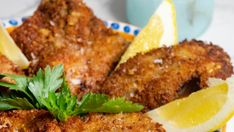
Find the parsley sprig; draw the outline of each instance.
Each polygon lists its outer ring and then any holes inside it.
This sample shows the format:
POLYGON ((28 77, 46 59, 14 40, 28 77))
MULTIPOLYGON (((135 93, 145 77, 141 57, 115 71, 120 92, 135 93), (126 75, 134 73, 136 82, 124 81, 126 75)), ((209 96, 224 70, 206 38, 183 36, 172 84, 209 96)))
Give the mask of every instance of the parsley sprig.
POLYGON ((71 95, 69 88, 63 76, 63 65, 59 65, 52 68, 52 70, 48 65, 43 72, 42 68, 38 71, 36 75, 31 78, 29 77, 17 75, 4 74, 0 74, 0 79, 6 77, 7 77, 15 81, 15 83, 0 82, 0 86, 8 88, 10 90, 0 90, 0 110, 10 110, 15 109, 19 110, 36 109, 43 109, 47 110, 55 117, 61 121, 66 121, 69 117, 73 116, 80 115, 92 112, 109 113, 132 112, 137 112, 143 110, 143 105, 135 104, 120 97, 120 98, 109 99, 107 95, 101 94, 97 94, 91 93, 84 95, 80 102, 78 100, 76 96, 71 95))

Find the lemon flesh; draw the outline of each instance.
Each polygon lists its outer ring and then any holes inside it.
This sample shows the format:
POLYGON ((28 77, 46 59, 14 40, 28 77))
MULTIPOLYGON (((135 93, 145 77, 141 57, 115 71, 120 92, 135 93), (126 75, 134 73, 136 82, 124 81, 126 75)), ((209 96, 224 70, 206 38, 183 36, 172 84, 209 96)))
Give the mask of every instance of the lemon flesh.
POLYGON ((160 47, 164 45, 169 46, 176 44, 178 44, 178 37, 176 23, 176 14, 175 7, 172 0, 164 0, 160 5, 153 15, 150 19, 148 23, 134 40, 125 53, 122 57, 119 64, 126 62, 129 58, 133 57, 138 53, 144 53, 156 48, 160 47))
POLYGON ((0 24, 0 53, 4 55, 11 61, 23 69, 27 68, 29 66, 29 62, 25 56, 17 46, 4 27, 3 28, 1 21, 0 24))
POLYGON ((203 132, 216 130, 220 128, 226 124, 229 119, 233 116, 234 112, 234 76, 225 81, 217 79, 210 79, 209 82, 210 88, 205 89, 199 91, 192 94, 188 97, 181 99, 179 99, 166 105, 159 108, 151 111, 146 114, 152 118, 156 122, 161 123, 165 129, 169 132, 173 131, 174 132, 203 132))

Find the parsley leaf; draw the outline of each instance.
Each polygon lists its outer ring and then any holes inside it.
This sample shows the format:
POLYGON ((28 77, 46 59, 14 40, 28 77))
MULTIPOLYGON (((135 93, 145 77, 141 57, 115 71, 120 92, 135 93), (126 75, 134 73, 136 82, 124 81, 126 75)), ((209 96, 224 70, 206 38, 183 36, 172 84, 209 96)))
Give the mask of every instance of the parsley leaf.
POLYGON ((45 72, 41 71, 43 70, 41 69, 40 68, 36 75, 32 79, 29 83, 28 89, 32 92, 38 102, 40 106, 38 107, 43 107, 42 100, 40 99, 47 97, 50 92, 54 92, 61 87, 61 86, 63 82, 63 77, 62 79, 63 73, 63 65, 58 65, 51 69, 48 65, 45 69, 45 72))
POLYGON ((77 115, 85 114, 91 112, 111 113, 130 112, 137 112, 142 110, 143 106, 138 104, 134 104, 129 101, 127 101, 123 98, 109 99, 107 95, 101 94, 96 94, 90 93, 83 96, 82 100, 78 104, 78 100, 76 96, 71 95, 69 88, 63 76, 63 65, 59 65, 52 68, 52 70, 48 65, 44 71, 40 68, 36 75, 31 78, 23 76, 15 75, 4 74, 0 74, 0 78, 8 77, 15 81, 15 83, 0 82, 0 86, 6 87, 10 90, 4 93, 4 91, 0 91, 0 110, 25 109, 46 109, 56 118, 61 121, 66 121, 69 117, 77 115))
POLYGON ((136 104, 131 103, 133 102, 127 101, 124 98, 108 99, 108 96, 101 94, 94 94, 90 93, 90 94, 85 95, 82 100, 80 104, 79 111, 79 113, 99 112, 106 113, 113 113, 130 112, 135 112, 140 111, 144 108, 142 105, 136 104))
POLYGON ((15 95, 9 95, 5 92, 1 91, 0 94, 0 110, 4 110, 19 109, 31 109, 35 108, 26 98, 16 97, 13 96, 15 95))
POLYGON ((29 98, 30 98, 31 101, 35 100, 34 99, 33 95, 31 94, 27 87, 28 87, 28 84, 30 80, 30 78, 23 76, 18 75, 4 74, 0 74, 0 76, 1 78, 8 77, 13 80, 15 80, 15 84, 10 83, 6 82, 0 82, 0 86, 3 86, 9 88, 11 90, 19 91, 23 93, 29 98))
POLYGON ((49 98, 42 98, 42 103, 53 115, 59 119, 59 120, 64 121, 71 116, 73 116, 77 115, 77 112, 76 112, 78 109, 77 98, 76 96, 72 96, 70 92, 66 83, 65 81, 63 84, 62 91, 58 93, 53 92, 49 92, 48 97, 49 98))
POLYGON ((20 110, 21 109, 34 109, 35 107, 25 98, 17 98, 19 97, 11 98, 1 98, 0 96, 0 110, 7 110, 16 109, 20 110))
POLYGON ((60 65, 53 67, 51 71, 51 69, 48 65, 45 69, 44 82, 45 91, 55 91, 59 88, 60 88, 63 82, 63 72, 64 70, 63 65, 60 65))
POLYGON ((92 93, 84 95, 80 103, 78 104, 80 104, 78 113, 85 114, 83 113, 93 112, 91 111, 97 108, 104 104, 104 103, 108 101, 108 97, 106 95, 100 94, 95 94, 92 93))

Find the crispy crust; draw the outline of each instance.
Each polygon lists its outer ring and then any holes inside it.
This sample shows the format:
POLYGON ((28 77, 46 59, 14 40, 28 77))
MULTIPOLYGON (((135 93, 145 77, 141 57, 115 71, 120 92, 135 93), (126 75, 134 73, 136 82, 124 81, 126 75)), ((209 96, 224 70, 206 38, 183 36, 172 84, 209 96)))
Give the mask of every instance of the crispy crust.
MULTIPOLYGON (((119 96, 123 96, 132 101, 140 103, 145 105, 147 109, 152 109, 158 107, 171 101, 182 96, 180 93, 182 88, 185 84, 190 84, 187 82, 192 82, 199 85, 198 87, 202 88, 206 86, 206 82, 209 77, 213 77, 225 79, 230 76, 233 72, 233 68, 228 55, 219 47, 212 44, 206 44, 203 42, 194 40, 189 42, 187 41, 182 42, 180 45, 171 47, 165 47, 153 50, 151 52, 144 54, 140 54, 130 59, 125 63, 123 64, 115 71, 113 73, 100 88, 102 93, 108 94, 113 97, 119 96), (195 82, 191 80, 196 80, 195 82)), ((191 87, 190 85, 187 86, 191 87)))
POLYGON ((0 73, 16 74, 22 74, 22 72, 20 68, 16 65, 14 64, 10 61, 4 56, 0 53, 0 73))
POLYGON ((19 67, 14 64, 10 61, 4 56, 0 53, 0 66, 1 64, 0 69, 0 73, 16 74, 22 74, 22 72, 19 67))
MULTIPOLYGON (((22 75, 24 74, 22 70, 19 68, 21 67, 19 67, 6 58, 5 56, 0 53, 0 74, 17 74, 22 75)), ((7 82, 12 82, 14 81, 9 78, 0 78, 0 81, 7 82)), ((6 90, 4 89, 0 86, 0 92, 1 94, 1 90, 6 90)))
POLYGON ((35 73, 39 67, 44 67, 47 65, 55 66, 53 65, 64 64, 65 68, 66 78, 68 80, 72 93, 81 95, 85 91, 93 88, 99 83, 103 82, 110 71, 114 66, 128 45, 125 39, 118 34, 109 29, 107 29, 102 21, 95 17, 92 11, 80 0, 43 0, 35 14, 23 23, 23 25, 13 31, 11 35, 17 44, 22 50, 29 60, 32 61, 32 65, 30 69, 30 73, 35 73))
POLYGON ((150 118, 145 115, 141 113, 119 114, 110 115, 96 114, 92 114, 82 117, 73 117, 69 119, 65 122, 59 122, 54 119, 48 112, 41 110, 28 110, 30 111, 22 110, 16 110, 18 111, 0 112, 0 132, 17 130, 20 131, 47 131, 56 132, 65 131, 69 132, 73 131, 86 132, 93 132, 100 131, 107 132, 114 131, 123 132, 130 131, 128 132, 142 131, 146 131, 165 132, 161 125, 153 122, 150 118))

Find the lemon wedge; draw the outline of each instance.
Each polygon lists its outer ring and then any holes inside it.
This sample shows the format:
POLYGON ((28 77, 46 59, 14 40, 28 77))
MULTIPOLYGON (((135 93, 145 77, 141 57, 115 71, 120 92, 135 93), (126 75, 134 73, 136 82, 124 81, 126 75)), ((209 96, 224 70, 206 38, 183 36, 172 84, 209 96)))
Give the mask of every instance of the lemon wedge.
POLYGON ((138 53, 144 53, 156 48, 160 47, 164 45, 169 46, 176 44, 178 44, 178 38, 176 22, 176 13, 174 4, 172 0, 164 0, 160 5, 153 15, 150 19, 148 23, 134 40, 122 57, 119 64, 126 62, 129 58, 133 57, 138 53))
POLYGON ((224 126, 231 118, 234 114, 234 76, 225 81, 218 79, 209 79, 208 84, 209 84, 209 88, 196 92, 185 98, 177 100, 166 105, 151 111, 146 114, 150 117, 156 122, 161 123, 165 129, 169 132, 202 132, 213 131, 218 129, 224 126))
POLYGON ((0 22, 0 53, 4 55, 10 60, 14 63, 19 66, 23 69, 27 68, 29 66, 29 62, 25 56, 17 46, 13 40, 10 36, 6 29, 3 26, 2 22, 0 22))

